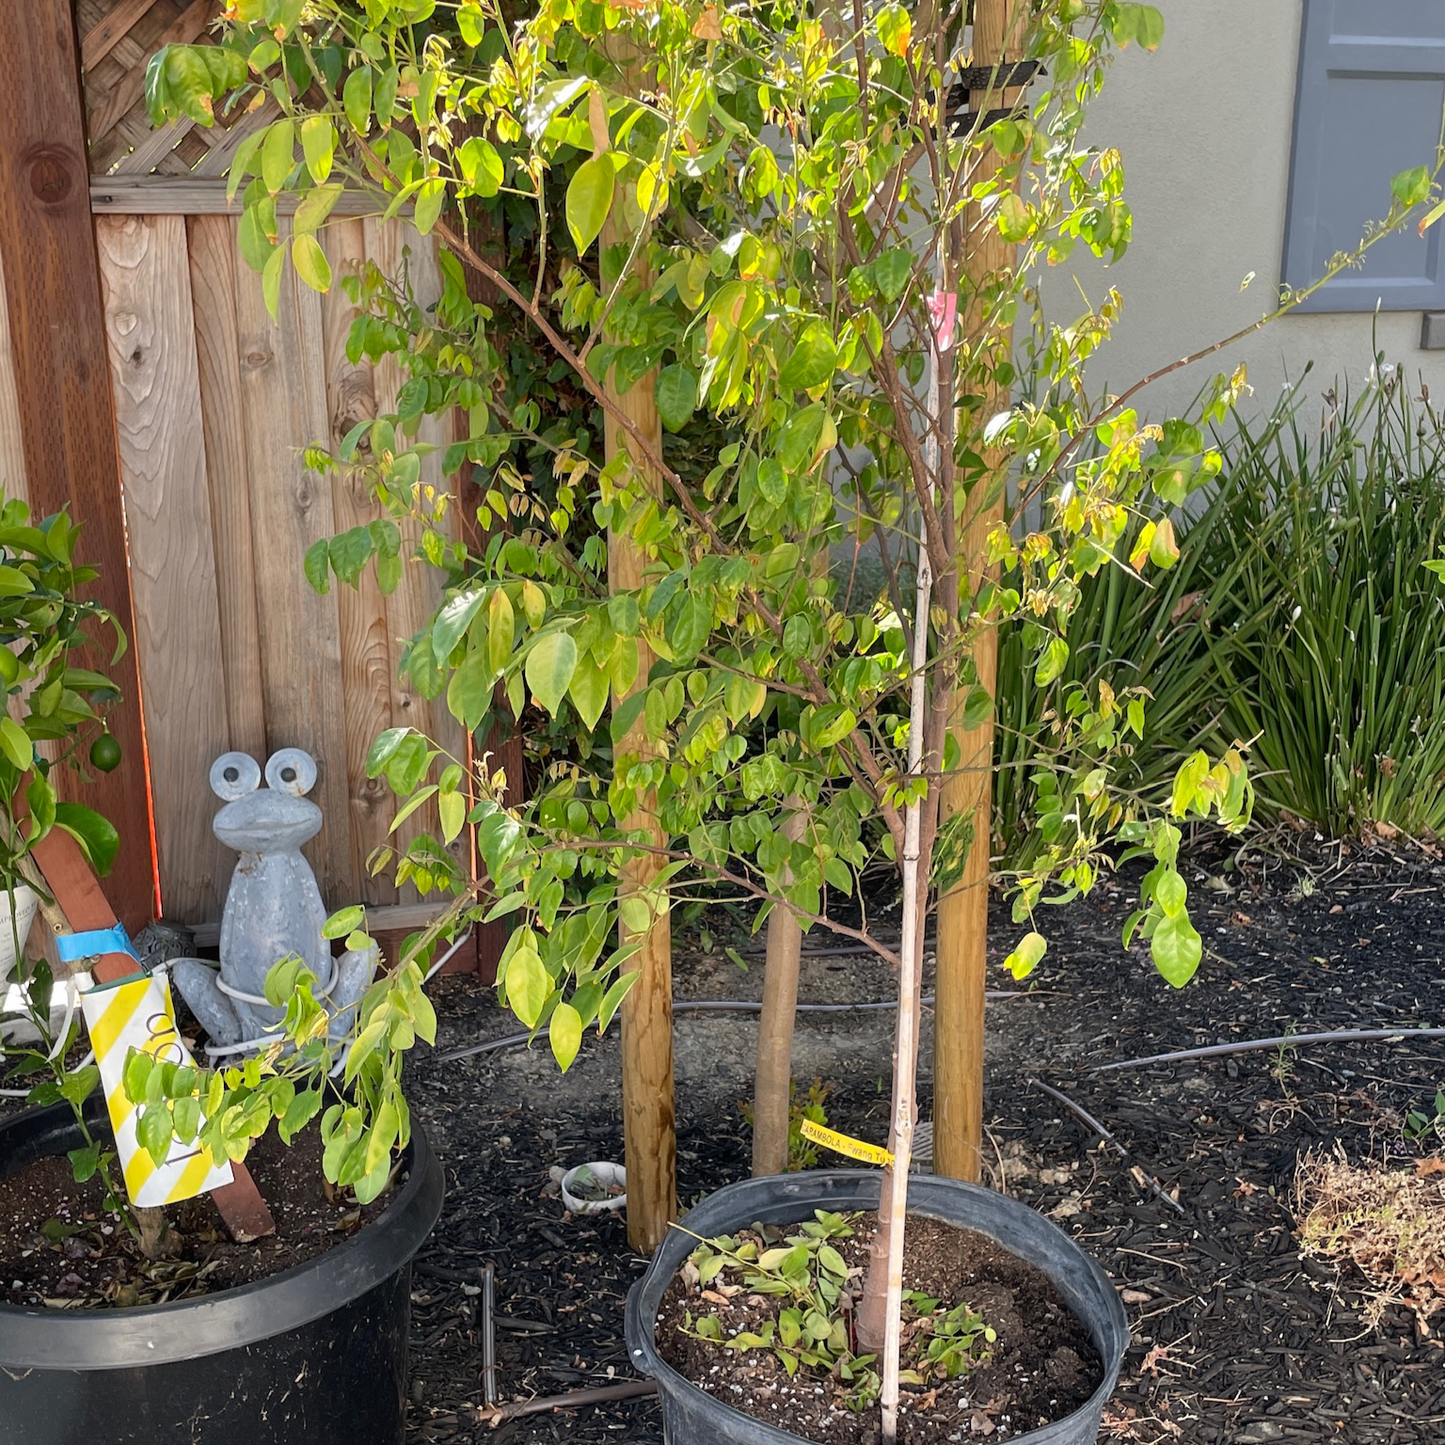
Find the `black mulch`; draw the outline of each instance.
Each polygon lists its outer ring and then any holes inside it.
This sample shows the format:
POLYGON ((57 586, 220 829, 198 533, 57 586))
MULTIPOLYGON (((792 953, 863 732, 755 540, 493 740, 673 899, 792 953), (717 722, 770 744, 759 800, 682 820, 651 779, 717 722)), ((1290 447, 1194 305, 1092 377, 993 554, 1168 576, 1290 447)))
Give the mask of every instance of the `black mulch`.
MULTIPOLYGON (((1052 918, 1051 949, 1032 997, 993 1005, 989 1073, 990 1149, 1010 1192, 1051 1213, 1101 1261, 1123 1291, 1134 1337, 1103 1439, 1257 1445, 1273 1441, 1406 1445, 1445 1440, 1445 1350, 1399 1305, 1371 1324, 1366 1283, 1350 1270, 1300 1258, 1290 1206, 1296 1161, 1306 1151, 1339 1147, 1354 1161, 1408 1152, 1399 1121, 1445 1085, 1445 1047, 1440 1042, 1313 1046, 1114 1073, 1090 1073, 1099 1063, 1199 1044, 1344 1027, 1445 1024, 1445 870, 1434 856, 1385 842, 1343 849, 1291 840, 1240 861, 1202 843, 1185 871, 1208 954, 1196 982, 1176 995, 1155 976, 1140 948, 1121 954, 1118 933, 1132 900, 1122 884, 1052 918), (1028 1084, 1037 1075, 1102 1120, 1130 1154, 1122 1160, 1064 1108, 1028 1084), (1179 1202, 1177 1211, 1149 1189, 1151 1175, 1179 1202)), ((500 1388, 504 1400, 548 1395, 630 1377, 622 1334, 622 1300, 644 1263, 630 1252, 620 1220, 568 1220, 546 1173, 550 1162, 622 1157, 618 1101, 611 1090, 565 1093, 541 1067, 520 1088, 516 1072, 428 1059, 418 1068, 414 1103, 440 1141, 451 1191, 443 1220, 416 1267, 411 1439, 421 1441, 661 1441, 657 1403, 647 1399, 490 1425, 480 1422, 479 1265, 496 1262, 500 1388)), ((679 1094, 679 1174, 684 1203, 747 1172, 748 1142, 733 1101, 746 1084, 732 1079, 679 1094)), ((883 1137, 888 1106, 877 1090, 878 1057, 838 1056, 829 1120, 865 1138, 883 1137)), ((484 995, 450 984, 442 1013, 449 1042, 511 1032, 484 995)))

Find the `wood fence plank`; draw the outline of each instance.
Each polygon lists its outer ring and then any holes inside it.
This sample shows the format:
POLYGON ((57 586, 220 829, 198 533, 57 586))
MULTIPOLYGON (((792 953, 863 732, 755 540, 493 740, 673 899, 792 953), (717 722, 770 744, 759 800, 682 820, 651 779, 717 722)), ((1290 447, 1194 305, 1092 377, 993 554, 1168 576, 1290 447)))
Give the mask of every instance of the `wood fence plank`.
POLYGON ((149 173, 174 150, 181 140, 195 128, 195 122, 188 116, 151 130, 135 145, 131 151, 116 162, 116 173, 149 173))
MULTIPOLYGON (((392 721, 395 726, 407 725, 418 729, 465 764, 467 737, 442 698, 429 702, 398 675, 402 650, 442 600, 442 580, 439 571, 416 555, 421 529, 415 522, 402 523, 403 581, 387 601, 389 633, 392 641, 392 721)), ((440 296, 441 286, 433 241, 419 236, 406 221, 364 221, 367 255, 391 278, 399 275, 405 261, 415 295, 424 304, 440 296)), ((447 485, 442 473, 442 454, 450 438, 451 418, 437 417, 424 420, 418 437, 438 448, 422 462, 421 482, 444 494, 447 485)), ((394 411, 403 376, 399 364, 385 357, 375 368, 378 411, 394 411)), ((405 821, 395 836, 401 843, 424 831, 435 833, 435 821, 424 808, 405 821)), ((453 849, 455 855, 467 862, 460 841, 453 849)))
POLYGON ((96 220, 131 559, 137 650, 141 671, 162 906, 166 914, 185 920, 207 917, 224 893, 230 855, 212 834, 208 774, 212 760, 229 746, 218 603, 185 223, 182 217, 117 217, 96 220))
MULTIPOLYGON (((336 583, 340 631, 353 875, 360 883, 362 901, 376 906, 395 902, 397 894, 389 870, 372 879, 366 864, 371 851, 392 841, 389 830, 396 809, 385 779, 366 777, 366 759, 375 737, 392 723, 392 659, 386 603, 371 565, 364 570, 356 589, 336 583)), ((362 222, 350 220, 327 227, 324 245, 337 282, 322 300, 330 443, 334 450, 354 424, 377 414, 373 366, 364 358, 354 365, 346 357, 346 341, 353 318, 358 314, 339 284, 341 277, 365 260, 365 236, 362 222)), ((380 507, 370 498, 364 474, 343 472, 332 479, 332 506, 338 531, 365 525, 382 514, 380 507)))
MULTIPOLYGON (((229 747, 249 753, 264 766, 266 745, 261 648, 250 511, 251 465, 242 401, 241 352, 237 324, 236 274, 238 267, 236 223, 225 216, 193 218, 188 225, 190 275, 221 636, 221 663, 229 747)), ((221 898, 196 919, 219 917, 221 898)))
POLYGON ((29 495, 26 479, 25 460, 19 400, 17 392, 15 363, 12 350, 8 311, 5 300, 3 267, 0 267, 0 490, 6 496, 28 501, 29 495))
MULTIPOLYGON (((92 594, 114 611, 129 634, 133 627, 112 404, 94 239, 89 212, 86 149, 78 81, 78 52, 69 0, 33 0, 29 5, 0 5, 0 66, 8 79, 0 91, 0 242, 27 479, 32 505, 43 514, 66 506, 85 526, 82 555, 101 570, 92 594)), ((83 785, 62 776, 62 790, 102 810, 118 828, 123 842, 109 886, 122 918, 134 931, 153 915, 154 889, 137 674, 133 652, 109 670, 124 694, 110 718, 126 759, 116 772, 83 785)))
POLYGON ((286 268, 281 286, 278 321, 267 314, 259 277, 239 266, 236 272, 242 394, 251 468, 249 488, 267 747, 301 746, 317 760, 318 781, 310 796, 323 808, 323 831, 305 850, 317 873, 323 895, 332 904, 352 891, 339 628, 335 595, 317 596, 304 579, 303 556, 310 544, 335 532, 331 500, 326 484, 305 467, 301 449, 326 435, 318 298, 286 268))
MULTIPOLYGON (((156 175, 116 174, 92 176, 90 183, 92 213, 112 213, 151 214, 169 213, 196 214, 226 213, 238 218, 242 209, 241 196, 227 200, 227 180, 209 169, 213 160, 208 157, 199 162, 195 171, 182 175, 162 174, 156 175)), ((375 216, 379 210, 376 198, 369 193, 358 190, 343 191, 332 210, 332 216, 375 216)), ((293 214, 298 201, 294 195, 277 196, 278 216, 293 214)), ((217 165, 230 165, 230 139, 220 143, 229 149, 217 165)))

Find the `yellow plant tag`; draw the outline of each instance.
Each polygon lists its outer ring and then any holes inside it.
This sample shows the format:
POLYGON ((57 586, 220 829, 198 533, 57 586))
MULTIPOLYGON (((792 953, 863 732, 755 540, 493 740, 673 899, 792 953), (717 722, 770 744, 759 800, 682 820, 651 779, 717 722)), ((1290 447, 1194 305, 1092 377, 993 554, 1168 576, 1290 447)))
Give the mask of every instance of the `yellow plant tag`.
POLYGON ((866 1162, 883 1166, 892 1165, 893 1154, 885 1148, 864 1142, 817 1124, 810 1120, 803 1120, 800 1130, 803 1136, 811 1141, 837 1153, 866 1162))

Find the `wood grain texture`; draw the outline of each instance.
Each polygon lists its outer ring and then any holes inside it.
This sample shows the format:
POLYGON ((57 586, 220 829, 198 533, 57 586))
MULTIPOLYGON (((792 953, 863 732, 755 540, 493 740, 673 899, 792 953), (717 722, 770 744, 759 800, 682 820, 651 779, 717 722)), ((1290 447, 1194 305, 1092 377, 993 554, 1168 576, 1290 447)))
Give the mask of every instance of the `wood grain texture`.
MULTIPOLYGON (((353 877, 360 881, 360 900, 370 904, 390 904, 397 898, 389 870, 372 879, 366 865, 372 851, 391 842, 390 825, 395 813, 394 799, 384 779, 366 776, 366 759, 375 737, 392 724, 393 662, 385 599, 381 592, 374 567, 366 567, 355 588, 335 583, 340 633, 353 877)), ((353 365, 346 356, 346 340, 358 309, 349 302, 338 280, 365 260, 366 235, 361 221, 350 220, 328 227, 324 245, 337 282, 323 300, 324 364, 329 418, 328 441, 334 449, 354 424, 377 415, 374 367, 364 358, 353 365)), ((380 515, 380 507, 370 498, 365 472, 350 469, 332 478, 332 506, 338 531, 367 524, 380 515)))
MULTIPOLYGON (((452 716, 442 697, 432 702, 416 692, 400 674, 400 661, 404 647, 432 614, 442 597, 442 580, 438 570, 416 555, 422 528, 414 521, 402 521, 403 581, 387 601, 387 627, 391 645, 391 725, 416 727, 457 760, 466 762, 465 732, 452 716)), ((433 241, 420 237, 403 220, 384 223, 368 218, 363 224, 367 256, 388 276, 398 277, 405 268, 416 298, 425 304, 439 297, 441 288, 433 241)), ((441 469, 442 451, 449 440, 449 418, 428 418, 422 422, 418 437, 438 449, 422 461, 421 484, 442 493, 448 488, 441 469)), ((379 413, 393 412, 404 376, 397 361, 384 357, 375 368, 375 393, 379 413)), ((405 821, 394 837, 402 845, 422 831, 435 831, 435 817, 424 808, 405 821)))
MULTIPOLYGON (((196 174, 177 175, 165 174, 155 175, 119 173, 93 177, 90 182, 91 209, 94 214, 115 213, 148 214, 171 213, 194 215, 224 213, 238 218, 242 210, 241 198, 227 198, 227 180, 223 175, 202 171, 196 174)), ((376 198, 363 191, 346 191, 338 198, 332 216, 371 216, 377 212, 376 198)), ((282 216, 294 213, 297 202, 295 196, 279 196, 277 210, 282 216)), ((214 164, 228 166, 233 148, 227 142, 225 151, 214 164)), ((202 169, 211 163, 208 158, 200 162, 202 169)), ((162 153, 170 146, 160 148, 162 153)))
POLYGON ((120 0, 106 14, 85 32, 81 49, 81 61, 83 70, 92 70, 151 8, 157 0, 120 0))
MULTIPOLYGON (((987 960, 994 724, 991 716, 977 729, 952 728, 960 750, 959 769, 944 780, 940 819, 972 815, 973 839, 961 880, 938 901, 934 1065, 934 1169, 942 1176, 978 1182, 982 1171, 985 1001, 987 960)), ((987 324, 977 299, 986 279, 1014 263, 1015 248, 1002 240, 993 221, 972 204, 965 213, 964 295, 960 298, 965 332, 977 343, 987 324)), ((1018 51, 1012 34, 1025 9, 1014 0, 979 0, 975 12, 973 63, 990 66, 1018 51)), ((1003 516, 1002 487, 996 503, 969 504, 960 527, 960 567, 974 591, 989 573, 987 539, 1003 516)), ((979 685, 996 696, 998 642, 996 626, 983 627, 974 640, 973 655, 979 685)), ((985 417, 1007 408, 1010 402, 1006 390, 984 399, 979 412, 985 417)), ((977 175, 987 175, 1002 163, 990 148, 977 158, 977 175)), ((1011 349, 1011 330, 993 328, 994 346, 1002 360, 1011 349)), ((1006 459, 996 448, 988 457, 990 467, 1002 467, 1006 459)), ((1010 104, 1017 92, 1005 91, 999 104, 1010 104)), ((975 492, 981 499, 987 488, 980 481, 975 492)), ((961 689, 956 703, 961 713, 965 692, 961 689)))
POLYGON ((4 269, 0 267, 0 490, 4 496, 28 500, 24 448, 16 375, 5 295, 4 269))
MULTIPOLYGON (((80 554, 101 570, 91 593, 113 611, 129 634, 132 623, 115 435, 95 247, 89 214, 86 151, 78 78, 78 52, 69 0, 33 0, 32 4, 0 6, 0 63, 8 78, 0 93, 0 242, 26 476, 32 504, 42 515, 66 507, 85 527, 80 554)), ((154 890, 137 675, 133 652, 109 670, 124 694, 110 718, 126 759, 117 771, 86 784, 70 776, 59 777, 61 791, 105 812, 119 830, 123 844, 111 877, 112 895, 127 926, 137 930, 153 915, 154 890)), ((109 654, 90 659, 107 667, 109 654)))
MULTIPOLYGON (((241 353, 237 319, 237 224, 229 218, 207 216, 187 223, 195 336, 218 603, 223 694, 229 748, 249 753, 264 765, 266 745, 261 645, 250 511, 251 464, 242 398, 241 353)), ((219 908, 200 917, 219 917, 219 908)))
POLYGON ((310 544, 335 532, 329 489, 304 463, 302 450, 326 434, 319 298, 285 270, 276 321, 267 313, 258 276, 240 267, 236 274, 242 412, 249 441, 249 492, 267 751, 290 745, 303 748, 317 760, 318 782, 310 795, 323 809, 324 829, 305 849, 329 904, 352 892, 339 629, 335 593, 316 595, 305 581, 302 561, 310 544))
POLYGON ((229 856, 212 834, 207 779, 212 760, 229 747, 221 636, 186 232, 183 217, 99 218, 96 224, 131 559, 137 647, 148 728, 148 754, 163 911, 182 920, 209 916, 224 896, 229 856))
MULTIPOLYGON (((620 945, 637 944, 637 951, 625 967, 640 974, 621 1007, 621 1035, 625 1160, 628 1176, 628 1240, 637 1251, 648 1254, 659 1246, 677 1212, 670 916, 664 912, 636 936, 620 925, 620 945)), ((663 433, 654 398, 655 373, 649 372, 628 392, 619 394, 609 381, 608 390, 624 414, 660 455, 663 433)), ((613 591, 634 590, 641 586, 645 556, 624 533, 608 534, 608 579, 613 591)), ((623 865, 619 896, 646 893, 661 868, 661 858, 646 854, 623 865)), ((623 827, 647 834, 655 845, 666 846, 667 839, 655 816, 655 800, 649 797, 623 827)), ((617 757, 647 757, 651 751, 644 720, 639 717, 617 747, 617 757)), ((610 413, 603 424, 606 460, 630 453, 627 435, 610 413)), ((632 688, 613 698, 614 709, 646 684, 654 657, 639 640, 639 667, 632 688)), ((630 239, 620 232, 619 203, 601 232, 603 249, 630 239)), ((654 471, 633 458, 639 472, 654 491, 662 485, 654 471)))

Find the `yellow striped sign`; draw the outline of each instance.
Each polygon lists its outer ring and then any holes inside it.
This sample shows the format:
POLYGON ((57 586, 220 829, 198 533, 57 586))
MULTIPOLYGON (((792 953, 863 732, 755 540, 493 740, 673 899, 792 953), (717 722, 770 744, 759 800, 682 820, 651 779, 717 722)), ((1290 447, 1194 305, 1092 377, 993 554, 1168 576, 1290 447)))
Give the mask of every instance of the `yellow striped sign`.
POLYGON ((138 1107, 127 1100, 122 1079, 125 1060, 131 1047, 162 1061, 190 1066, 192 1059, 176 1028, 173 1006, 165 973, 157 972, 112 986, 93 989, 82 995, 81 1003, 96 1056, 127 1192, 136 1207, 155 1207, 184 1200, 232 1182, 233 1174, 229 1162, 216 1167, 204 1145, 174 1141, 168 1159, 159 1167, 137 1140, 138 1107))
POLYGON ((800 1131, 804 1137, 834 1152, 866 1162, 884 1166, 893 1163, 893 1154, 885 1148, 864 1142, 817 1124, 811 1120, 803 1120, 800 1131))

